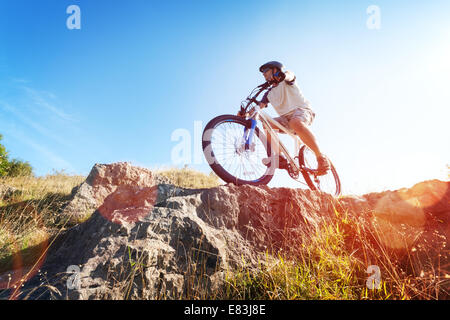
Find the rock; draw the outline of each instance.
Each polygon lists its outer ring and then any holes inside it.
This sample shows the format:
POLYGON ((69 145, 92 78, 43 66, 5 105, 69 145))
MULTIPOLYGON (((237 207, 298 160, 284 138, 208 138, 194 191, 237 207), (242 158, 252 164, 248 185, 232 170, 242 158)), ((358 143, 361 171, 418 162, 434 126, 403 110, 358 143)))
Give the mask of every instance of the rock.
POLYGON ((408 189, 337 198, 317 191, 297 189, 226 185, 208 189, 187 189, 175 187, 146 169, 134 167, 124 162, 110 165, 95 165, 85 182, 73 190, 72 199, 63 212, 64 215, 86 221, 66 231, 53 240, 41 271, 46 274, 45 279, 37 275, 28 281, 21 292, 20 298, 45 299, 155 299, 207 298, 220 288, 228 270, 244 267, 251 270, 265 261, 265 253, 287 251, 321 229, 322 224, 345 218, 355 222, 348 225, 346 245, 352 250, 365 245, 351 237, 360 229, 368 234, 367 240, 384 252, 394 252, 401 263, 413 247, 418 262, 425 252, 442 263, 448 262, 449 194, 449 183, 438 181, 425 182, 408 189), (79 286, 71 272, 79 266, 79 286))
MULTIPOLYGON (((67 284, 70 274, 64 274, 70 265, 81 266, 80 275, 81 281, 79 289, 69 290, 69 299, 143 299, 180 298, 193 295, 207 295, 214 281, 218 281, 217 272, 245 261, 257 261, 256 254, 252 252, 246 240, 234 233, 215 229, 207 224, 197 216, 192 205, 189 210, 181 210, 158 207, 148 211, 147 217, 139 217, 138 222, 123 218, 123 213, 114 212, 112 221, 108 220, 98 211, 84 223, 71 229, 59 238, 50 249, 46 263, 41 269, 49 275, 63 275, 51 284, 62 292, 66 292, 67 284), (204 282, 199 283, 198 278, 204 282)), ((44 289, 35 291, 31 298, 64 298, 44 289)), ((30 280, 29 286, 36 287, 38 279, 30 280)))
POLYGON ((156 175, 146 168, 140 168, 124 162, 120 162, 109 165, 101 164, 95 164, 85 182, 72 190, 72 199, 63 210, 62 216, 68 218, 74 222, 80 222, 85 220, 92 215, 95 210, 102 205, 105 199, 119 188, 126 188, 128 187, 141 188, 157 187, 158 184, 171 182, 167 178, 156 175))
POLYGON ((428 261, 429 267, 437 269, 450 263, 450 253, 449 249, 450 233, 450 183, 437 180, 431 180, 419 183, 408 189, 404 188, 399 190, 368 194, 361 197, 344 197, 341 201, 341 208, 351 208, 355 215, 362 213, 361 225, 373 234, 373 246, 398 258, 400 262, 404 259, 409 269, 422 270, 424 261, 428 261))

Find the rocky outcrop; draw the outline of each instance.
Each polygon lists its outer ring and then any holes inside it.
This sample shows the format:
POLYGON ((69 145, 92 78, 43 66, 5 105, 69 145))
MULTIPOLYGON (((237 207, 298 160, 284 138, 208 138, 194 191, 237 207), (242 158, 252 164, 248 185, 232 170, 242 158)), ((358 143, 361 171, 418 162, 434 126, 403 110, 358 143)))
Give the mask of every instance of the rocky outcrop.
MULTIPOLYGON (((72 191, 72 200, 62 212, 62 216, 68 217, 75 222, 80 222, 91 216, 96 209, 102 205, 106 197, 115 192, 117 196, 124 190, 137 190, 143 188, 152 188, 154 194, 157 186, 162 183, 169 183, 168 179, 164 177, 156 175, 148 169, 132 166, 128 163, 121 162, 109 165, 99 164, 95 165, 88 176, 86 181, 72 191)), ((147 195, 153 192, 147 189, 147 195)))
MULTIPOLYGON (((450 195, 449 183, 435 180, 421 183, 409 189, 337 198, 315 191, 297 189, 226 185, 208 189, 185 189, 176 187, 145 169, 134 167, 126 163, 95 165, 85 183, 73 190, 72 200, 61 214, 86 221, 66 231, 52 241, 41 270, 21 289, 20 297, 52 299, 176 299, 188 297, 211 298, 221 284, 227 271, 239 267, 253 268, 262 263, 268 263, 265 254, 289 249, 295 238, 298 245, 304 236, 318 230, 323 223, 331 221, 344 214, 355 221, 350 228, 362 228, 368 235, 367 240, 397 256, 399 261, 413 250, 416 255, 424 254, 431 255, 441 263, 448 263, 449 257, 450 195)), ((357 254, 362 244, 352 240, 350 235, 348 244, 357 254)))
POLYGON ((417 184, 410 188, 403 188, 398 190, 367 194, 359 197, 344 197, 340 202, 340 206, 355 215, 359 214, 361 227, 370 235, 371 246, 396 258, 397 261, 404 262, 407 271, 422 271, 426 269, 431 270, 435 274, 444 278, 449 276, 450 272, 450 182, 435 180, 429 180, 417 184))

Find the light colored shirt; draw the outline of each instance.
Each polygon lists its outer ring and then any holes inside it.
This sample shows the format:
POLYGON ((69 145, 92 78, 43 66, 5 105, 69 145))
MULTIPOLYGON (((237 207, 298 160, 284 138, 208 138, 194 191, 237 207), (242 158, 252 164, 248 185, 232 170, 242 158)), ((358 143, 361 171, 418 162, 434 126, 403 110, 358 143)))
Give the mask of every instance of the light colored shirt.
POLYGON ((289 71, 285 71, 286 76, 285 80, 280 83, 275 87, 270 90, 267 96, 268 101, 270 102, 278 114, 281 116, 290 112, 298 108, 304 108, 308 109, 312 111, 309 101, 306 100, 297 84, 296 78, 294 74, 289 71))

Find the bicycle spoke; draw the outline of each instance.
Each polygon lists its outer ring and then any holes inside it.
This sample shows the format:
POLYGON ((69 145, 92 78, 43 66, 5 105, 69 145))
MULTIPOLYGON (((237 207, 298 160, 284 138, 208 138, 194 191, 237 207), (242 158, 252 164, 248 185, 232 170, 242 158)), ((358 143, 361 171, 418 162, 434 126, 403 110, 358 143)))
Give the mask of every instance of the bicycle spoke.
MULTIPOLYGON (((324 175, 317 175, 316 171, 306 173, 310 178, 310 182, 307 182, 313 184, 315 188, 323 192, 328 193, 332 195, 336 195, 340 193, 340 182, 336 172, 332 164, 330 170, 324 175)), ((303 155, 303 159, 304 165, 307 169, 316 170, 318 166, 316 157, 310 149, 305 148, 303 155)))
POLYGON ((242 124, 231 122, 224 122, 216 126, 211 136, 211 140, 212 151, 216 160, 224 169, 235 177, 242 180, 249 181, 256 181, 267 173, 268 168, 261 163, 262 159, 269 156, 262 141, 256 134, 253 135, 250 147, 245 145, 249 132, 245 132, 245 128, 242 124))

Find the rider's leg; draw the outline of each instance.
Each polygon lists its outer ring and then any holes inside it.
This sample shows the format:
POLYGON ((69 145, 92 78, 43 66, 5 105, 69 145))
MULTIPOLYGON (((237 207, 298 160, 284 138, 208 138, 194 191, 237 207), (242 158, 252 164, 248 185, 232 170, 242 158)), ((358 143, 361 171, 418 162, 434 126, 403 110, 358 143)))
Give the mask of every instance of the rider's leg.
POLYGON ((322 155, 321 151, 320 150, 315 137, 313 134, 306 125, 303 124, 301 120, 297 118, 294 118, 289 121, 289 127, 295 131, 296 133, 305 144, 315 153, 316 157, 318 157, 322 155))
POLYGON ((319 171, 325 171, 329 169, 329 164, 326 156, 322 154, 318 145, 315 137, 306 125, 298 118, 292 118, 289 122, 289 127, 295 131, 300 138, 306 145, 308 147, 315 153, 318 163, 319 167, 319 171))

